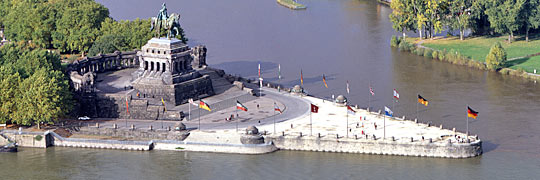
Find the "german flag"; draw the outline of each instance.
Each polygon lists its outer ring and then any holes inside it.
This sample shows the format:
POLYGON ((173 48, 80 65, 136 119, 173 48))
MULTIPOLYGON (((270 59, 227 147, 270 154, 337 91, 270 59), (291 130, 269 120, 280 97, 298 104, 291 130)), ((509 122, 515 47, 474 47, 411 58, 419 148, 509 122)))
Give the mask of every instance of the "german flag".
POLYGON ((424 98, 420 95, 418 95, 418 103, 422 104, 426 106, 428 106, 428 102, 429 103, 427 99, 424 98))
POLYGON ((472 118, 476 119, 478 115, 478 112, 473 110, 468 106, 467 108, 468 108, 467 112, 468 110, 468 117, 472 117, 472 118))
POLYGON ((326 80, 324 73, 322 78, 325 86, 327 89, 328 87, 326 81, 326 80))
POLYGON ((199 108, 200 108, 210 111, 211 111, 211 110, 208 104, 205 102, 201 100, 200 99, 199 108))
POLYGON ((303 73, 301 68, 301 76, 300 81, 301 79, 301 84, 303 87, 303 73))

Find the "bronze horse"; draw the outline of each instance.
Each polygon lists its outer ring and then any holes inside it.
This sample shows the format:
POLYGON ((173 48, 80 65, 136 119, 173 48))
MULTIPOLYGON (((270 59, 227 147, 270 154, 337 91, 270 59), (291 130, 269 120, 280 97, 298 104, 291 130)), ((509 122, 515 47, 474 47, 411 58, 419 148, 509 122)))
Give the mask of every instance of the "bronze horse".
POLYGON ((175 35, 173 37, 175 37, 179 35, 180 31, 179 32, 180 25, 179 23, 180 15, 175 13, 173 13, 165 20, 159 20, 155 17, 151 17, 151 26, 150 30, 154 30, 155 27, 156 31, 156 35, 155 37, 159 38, 160 36, 161 29, 167 30, 167 39, 171 39, 171 35, 175 35))

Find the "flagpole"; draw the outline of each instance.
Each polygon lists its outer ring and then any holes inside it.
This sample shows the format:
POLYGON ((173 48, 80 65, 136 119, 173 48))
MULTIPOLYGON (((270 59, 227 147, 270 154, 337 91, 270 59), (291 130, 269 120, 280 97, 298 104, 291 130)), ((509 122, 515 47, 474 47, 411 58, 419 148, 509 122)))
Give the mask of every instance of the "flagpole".
POLYGON ((368 108, 367 109, 369 113, 370 107, 370 103, 371 99, 370 101, 372 95, 371 92, 371 85, 369 81, 369 86, 370 90, 368 98, 368 108))
POLYGON ((385 139, 385 135, 386 133, 385 134, 386 130, 385 132, 386 127, 385 122, 385 116, 386 116, 384 113, 383 118, 383 140, 385 139))
POLYGON ((312 136, 312 111, 310 108, 310 136, 312 136))
POLYGON ((418 114, 419 113, 418 110, 418 103, 419 105, 418 101, 419 97, 419 93, 417 93, 417 97, 416 108, 416 119, 418 120, 419 119, 418 114))
MULTIPOLYGON (((200 107, 199 107, 198 112, 199 116, 198 117, 198 128, 200 132, 201 130, 201 125, 200 121, 201 113, 200 115, 201 109, 200 107)), ((199 97, 199 106, 200 106, 201 99, 199 97)))
POLYGON ((469 117, 468 119, 469 115, 468 116, 469 112, 468 114, 469 107, 468 109, 468 104, 466 105, 467 107, 467 113, 466 124, 467 122, 466 127, 466 137, 468 140, 469 128, 469 117))
POLYGON ((348 139, 348 131, 349 133, 348 126, 348 110, 347 108, 346 117, 347 117, 346 120, 347 118, 346 123, 347 123, 346 126, 346 136, 348 139))
MULTIPOLYGON (((276 128, 275 115, 275 106, 273 111, 274 112, 273 115, 274 113, 273 117, 274 115, 273 121, 274 131, 274 135, 276 135, 276 128)), ((274 107, 275 105, 276 106, 275 102, 274 103, 274 107)))
MULTIPOLYGON (((236 132, 238 132, 238 123, 239 119, 237 111, 238 107, 235 108, 236 120, 236 132)), ((238 100, 237 101, 238 103, 238 100)))

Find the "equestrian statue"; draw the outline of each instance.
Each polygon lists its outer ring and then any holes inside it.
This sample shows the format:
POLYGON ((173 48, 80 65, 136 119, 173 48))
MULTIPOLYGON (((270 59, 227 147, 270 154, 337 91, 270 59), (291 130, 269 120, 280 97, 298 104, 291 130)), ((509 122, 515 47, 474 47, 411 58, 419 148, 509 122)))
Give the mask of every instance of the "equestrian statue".
POLYGON ((173 13, 169 16, 167 13, 166 3, 162 3, 162 8, 157 16, 158 17, 152 17, 151 20, 151 26, 150 30, 154 30, 155 28, 156 36, 154 36, 158 38, 160 37, 161 29, 167 31, 167 38, 170 39, 179 35, 180 33, 181 28, 179 23, 180 15, 175 13, 173 13))

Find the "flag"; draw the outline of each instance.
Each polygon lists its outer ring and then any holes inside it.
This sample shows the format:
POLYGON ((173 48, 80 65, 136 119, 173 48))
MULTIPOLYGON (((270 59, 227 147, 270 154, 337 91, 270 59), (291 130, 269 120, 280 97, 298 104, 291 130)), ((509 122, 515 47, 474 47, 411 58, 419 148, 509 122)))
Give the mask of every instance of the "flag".
POLYGON ((370 85, 369 89, 370 87, 370 92, 373 97, 375 94, 373 89, 370 85))
POLYGON ((388 116, 392 117, 393 116, 393 112, 387 107, 385 105, 385 114, 388 116))
POLYGON ((302 87, 303 85, 303 73, 301 68, 301 80, 300 78, 301 82, 302 87))
POLYGON ((201 100, 200 99, 199 108, 200 108, 210 111, 211 111, 211 110, 208 104, 205 102, 201 100))
POLYGON ((428 106, 428 100, 424 98, 420 95, 418 95, 418 103, 422 104, 426 106, 428 106))
POLYGON ((244 111, 248 111, 248 108, 242 104, 237 100, 236 104, 237 102, 237 109, 243 110, 244 111))
POLYGON ((128 100, 126 96, 126 109, 128 115, 129 113, 129 109, 128 100))
POLYGON ((164 112, 168 111, 166 110, 166 106, 163 98, 161 98, 162 103, 164 108, 164 112))
POLYGON ((314 113, 318 113, 318 111, 319 107, 313 104, 311 104, 311 112, 314 113))
POLYGON ((352 107, 351 108, 348 104, 347 107, 347 112, 350 114, 355 115, 356 111, 353 110, 352 107))
POLYGON ((281 109, 279 107, 275 102, 274 105, 274 110, 279 112, 282 113, 281 109))
POLYGON ((195 106, 200 106, 198 104, 194 102, 192 98, 191 97, 188 101, 189 103, 195 106))
POLYGON ((278 79, 281 79, 281 71, 280 64, 278 64, 278 79))
POLYGON ((478 112, 473 110, 468 106, 467 105, 468 113, 468 117, 472 117, 472 118, 476 119, 478 115, 478 112))
POLYGON ((396 90, 395 88, 393 91, 393 95, 395 99, 396 98, 398 101, 399 99, 399 94, 396 90))
POLYGON ((350 93, 349 86, 349 82, 347 80, 346 88, 348 95, 350 93))
POLYGON ((327 89, 328 87, 326 81, 325 75, 323 73, 323 78, 322 76, 324 84, 327 89))
POLYGON ((258 67, 258 75, 260 79, 261 77, 261 67, 259 62, 258 67))

